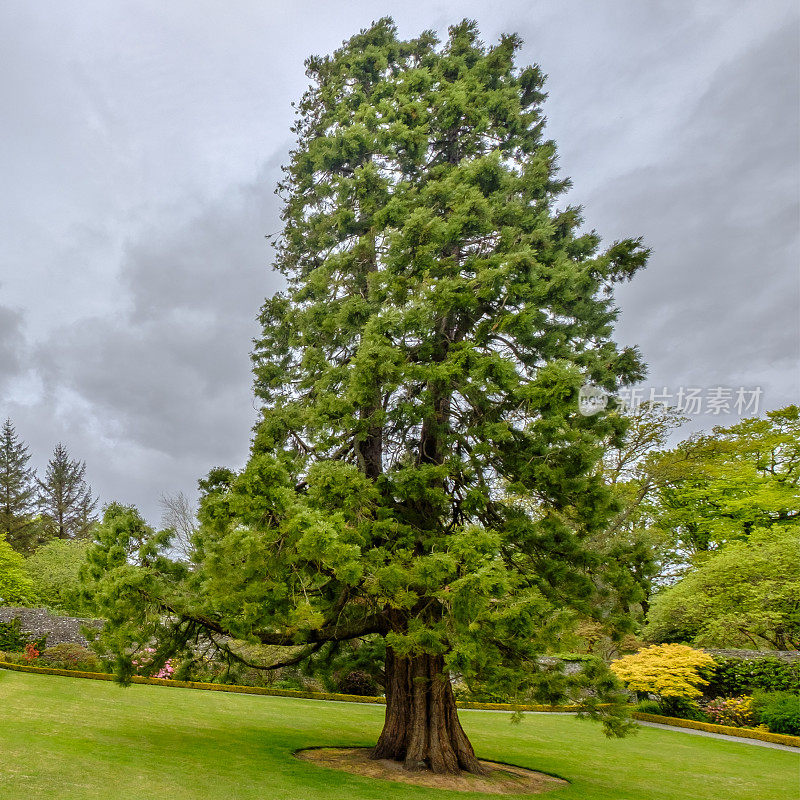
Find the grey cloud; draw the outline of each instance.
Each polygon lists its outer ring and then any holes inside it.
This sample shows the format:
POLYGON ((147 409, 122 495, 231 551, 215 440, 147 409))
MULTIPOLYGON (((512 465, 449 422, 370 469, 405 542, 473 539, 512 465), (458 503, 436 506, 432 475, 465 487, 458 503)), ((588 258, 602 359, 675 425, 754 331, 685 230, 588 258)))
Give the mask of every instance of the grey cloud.
POLYGON ((12 379, 19 374, 22 368, 22 361, 21 357, 25 342, 22 331, 23 317, 21 312, 0 306, 0 390, 12 379))
POLYGON ((251 389, 250 341, 259 333, 256 319, 262 300, 278 286, 267 265, 271 254, 264 236, 277 230, 277 201, 272 191, 276 176, 274 164, 268 164, 252 184, 231 189, 215 202, 198 208, 187 220, 173 217, 147 227, 126 245, 121 271, 129 306, 125 312, 92 317, 59 328, 37 348, 36 365, 45 387, 44 407, 52 408, 86 452, 101 447, 97 460, 108 466, 112 460, 108 444, 129 455, 123 467, 102 473, 96 483, 104 498, 132 497, 154 518, 156 497, 169 488, 189 488, 211 465, 241 463, 245 456, 255 415, 251 389))
POLYGON ((639 342, 650 364, 653 383, 708 385, 751 384, 766 379, 765 400, 772 407, 796 399, 798 353, 798 193, 798 40, 793 30, 777 30, 734 62, 721 65, 701 99, 673 122, 670 150, 653 157, 653 163, 607 182, 591 195, 586 205, 589 222, 614 235, 642 234, 654 251, 649 268, 620 292, 623 338, 639 342))
POLYGON ((279 230, 278 201, 273 191, 279 173, 277 156, 266 166, 252 183, 231 189, 218 201, 204 205, 188 221, 162 220, 149 226, 126 245, 121 277, 129 291, 133 318, 138 322, 182 309, 193 312, 203 311, 236 322, 245 308, 257 310, 266 295, 276 288, 276 280, 268 271, 269 250, 264 236, 279 230))
POLYGON ((89 1, 54 5, 47 15, 22 3, 3 7, 0 36, 0 98, 9 112, 0 119, 0 164, 5 190, 0 199, 0 272, 4 305, 23 309, 27 344, 18 314, 0 306, 0 382, 9 376, 15 393, 0 393, 0 417, 10 413, 41 467, 59 439, 88 464, 89 478, 104 499, 138 503, 153 521, 161 491, 190 488, 213 465, 243 462, 254 417, 248 352, 260 303, 281 283, 270 271, 265 235, 280 230, 277 203, 272 191, 287 150, 291 108, 306 83, 301 62, 310 53, 325 53, 382 13, 394 14, 403 36, 476 16, 486 42, 507 31, 519 31, 526 42, 521 61, 538 61, 549 75, 548 128, 576 185, 568 201, 585 204, 587 223, 609 239, 641 233, 655 251, 649 269, 619 291, 621 340, 640 344, 651 367, 650 384, 763 384, 771 407, 793 399, 797 334, 797 8, 790 0, 697 3, 537 2, 392 3, 378 12, 370 2, 243 3, 221 16, 187 3, 111 4, 89 1))

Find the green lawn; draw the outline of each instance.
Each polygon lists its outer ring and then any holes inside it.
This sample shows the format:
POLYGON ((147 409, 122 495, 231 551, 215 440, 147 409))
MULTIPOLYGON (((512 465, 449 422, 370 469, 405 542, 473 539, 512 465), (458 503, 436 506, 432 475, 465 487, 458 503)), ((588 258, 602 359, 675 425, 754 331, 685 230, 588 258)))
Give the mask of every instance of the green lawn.
MULTIPOLYGON (((24 798, 171 800, 219 798, 238 800, 393 800, 401 798, 474 799, 481 795, 427 790, 333 772, 292 758, 292 750, 313 745, 370 745, 380 730, 383 711, 381 707, 134 685, 126 690, 105 682, 0 671, 0 800, 24 798)), ((465 710, 461 717, 480 757, 510 762, 565 777, 572 786, 542 796, 578 800, 774 800, 797 797, 800 757, 793 753, 648 728, 625 740, 606 740, 597 724, 564 716, 527 715, 520 725, 512 725, 506 715, 465 710)))

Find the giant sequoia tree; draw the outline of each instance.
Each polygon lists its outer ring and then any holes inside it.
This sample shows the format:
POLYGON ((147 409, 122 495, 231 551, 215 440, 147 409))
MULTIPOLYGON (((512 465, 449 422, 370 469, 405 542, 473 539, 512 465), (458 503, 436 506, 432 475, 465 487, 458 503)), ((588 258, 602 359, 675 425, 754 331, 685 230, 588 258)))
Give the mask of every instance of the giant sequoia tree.
POLYGON ((441 46, 431 32, 402 42, 390 20, 382 20, 350 40, 331 56, 307 61, 311 85, 298 106, 297 143, 280 189, 285 199, 276 263, 288 286, 265 303, 254 354, 256 391, 263 405, 248 464, 240 473, 216 469, 200 485, 204 493, 192 569, 158 556, 157 537, 135 546, 126 526, 111 518, 99 529, 101 544, 91 556, 101 604, 112 622, 104 638, 119 652, 123 678, 133 649, 158 638, 156 661, 202 637, 238 658, 229 637, 292 647, 285 660, 292 663, 349 639, 385 637, 386 722, 374 755, 441 772, 481 769, 458 720, 450 677, 508 696, 532 695, 550 701, 581 695, 618 732, 622 723, 601 702, 613 696, 614 680, 597 664, 571 679, 537 659, 576 618, 591 617, 616 627, 636 590, 621 554, 600 548, 601 533, 617 510, 596 469, 602 442, 622 435, 617 414, 580 415, 577 391, 587 380, 610 391, 643 375, 637 352, 614 345, 612 286, 645 264, 646 252, 637 240, 620 241, 601 251, 597 234, 582 232, 578 208, 556 206, 569 183, 557 175, 555 145, 543 138, 543 77, 538 68, 514 65, 519 39, 508 35, 492 48, 480 43, 474 24, 463 21, 441 46))

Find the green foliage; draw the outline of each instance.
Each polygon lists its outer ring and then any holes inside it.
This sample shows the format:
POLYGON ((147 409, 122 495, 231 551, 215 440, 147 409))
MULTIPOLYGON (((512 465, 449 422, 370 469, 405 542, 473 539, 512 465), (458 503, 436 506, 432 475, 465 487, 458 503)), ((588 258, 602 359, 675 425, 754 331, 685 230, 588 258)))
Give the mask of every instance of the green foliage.
POLYGON ((6 539, 5 534, 0 534, 0 605, 17 606, 29 605, 35 601, 35 595, 33 583, 25 568, 25 559, 13 549, 6 539))
POLYGON ((365 676, 362 680, 368 681, 373 687, 372 694, 382 694, 385 681, 384 667, 386 648, 384 637, 374 635, 355 640, 327 644, 322 647, 319 653, 306 660, 302 666, 305 674, 318 680, 330 691, 345 691, 340 688, 342 682, 351 672, 365 676))
POLYGON ((682 443, 675 450, 656 456, 668 476, 658 484, 658 494, 654 509, 656 524, 672 541, 675 547, 691 556, 709 551, 736 540, 745 540, 755 531, 776 526, 795 526, 800 512, 798 489, 800 482, 800 409, 794 404, 782 409, 768 412, 764 418, 750 418, 728 428, 716 427, 710 435, 694 437, 682 443))
POLYGON ((74 670, 92 673, 105 672, 105 667, 102 661, 90 650, 78 644, 70 643, 61 643, 51 647, 43 649, 36 663, 42 666, 68 670, 74 670))
POLYGON ((41 546, 26 560, 25 567, 32 579, 37 601, 55 611, 63 612, 68 615, 79 615, 84 611, 84 605, 80 597, 80 571, 86 561, 87 552, 92 544, 86 540, 67 540, 55 539, 41 546))
POLYGON ((344 694, 366 696, 375 696, 381 691, 369 673, 359 670, 351 670, 351 671, 339 674, 335 676, 335 683, 337 691, 344 694))
POLYGON ((600 474, 615 496, 619 511, 602 537, 625 553, 631 575, 643 588, 644 596, 640 601, 642 611, 647 613, 650 594, 657 583, 669 571, 674 560, 673 545, 670 535, 654 525, 653 507, 659 491, 671 477, 674 467, 662 451, 672 432, 688 420, 672 408, 654 403, 644 403, 634 409, 621 412, 628 428, 620 442, 608 441, 605 447, 603 458, 599 465, 600 474))
POLYGON ((28 552, 36 545, 38 529, 34 520, 34 512, 36 497, 34 475, 34 470, 27 468, 30 457, 27 447, 18 438, 10 419, 6 419, 0 432, 0 535, 4 535, 11 546, 19 552, 28 552))
POLYGON ((800 693, 780 692, 756 692, 753 699, 753 712, 760 723, 767 726, 771 732, 789 735, 800 736, 800 693))
POLYGON ((705 557, 679 582, 657 594, 653 600, 644 634, 652 641, 688 640, 703 646, 731 647, 752 645, 782 650, 797 649, 800 645, 800 525, 788 524, 753 530, 746 541, 734 541, 705 557))
POLYGON ((769 692, 784 691, 800 694, 800 660, 787 661, 779 658, 762 658, 752 659, 715 656, 717 666, 706 690, 710 696, 735 696, 761 690, 769 692))
MULTIPOLYGON (((149 527, 135 508, 112 502, 104 510, 102 520, 94 529, 95 544, 87 551, 86 562, 79 571, 81 601, 88 608, 105 616, 108 623, 96 640, 98 649, 116 654, 119 678, 126 683, 134 672, 132 660, 137 650, 148 648, 151 638, 170 629, 169 621, 149 618, 138 598, 150 592, 157 592, 164 598, 171 598, 174 582, 187 576, 187 565, 171 561, 166 555, 174 532, 168 530, 159 532, 149 527), (143 628, 151 635, 139 641, 136 648, 129 644, 143 628)), ((173 652, 180 652, 182 644, 165 635, 163 644, 150 655, 142 666, 144 672, 157 672, 169 659, 173 652)))
POLYGON ((660 715, 663 714, 663 710, 659 702, 651 699, 643 699, 645 700, 640 700, 635 704, 636 711, 644 713, 660 715))
POLYGON ((28 637, 21 631, 21 622, 17 617, 7 622, 0 622, 0 651, 19 652, 23 651, 28 641, 28 637))
POLYGON ((21 622, 19 618, 13 618, 8 622, 4 623, 0 623, 0 651, 4 651, 6 655, 22 652, 27 650, 31 647, 40 652, 44 650, 46 646, 47 635, 46 634, 36 639, 31 639, 28 633, 22 630, 21 626, 21 622))
POLYGON ((298 105, 297 142, 280 189, 285 201, 275 267, 286 277, 287 289, 264 302, 253 360, 262 412, 247 465, 238 474, 217 468, 204 483, 191 571, 153 557, 129 560, 130 525, 104 519, 89 573, 110 624, 104 640, 118 653, 123 678, 129 652, 155 637, 162 656, 199 637, 218 647, 220 634, 280 646, 304 646, 309 657, 327 644, 379 635, 399 658, 442 654, 447 668, 475 687, 506 696, 535 693, 548 703, 575 693, 617 733, 624 729, 618 684, 600 661, 575 676, 541 667, 537 656, 557 647, 560 637, 582 617, 594 619, 616 635, 629 624, 628 607, 643 596, 625 548, 607 547, 598 539, 620 507, 597 469, 604 444, 619 441, 626 424, 616 412, 581 415, 576 398, 586 380, 614 391, 644 375, 637 351, 616 346, 614 287, 644 266, 648 253, 638 240, 621 240, 601 249, 598 235, 583 230, 579 208, 558 206, 570 182, 557 174, 555 145, 543 138, 543 76, 538 67, 515 64, 521 41, 510 35, 487 47, 470 21, 454 26, 441 46, 430 32, 403 42, 386 18, 351 39, 331 56, 307 60, 311 86, 298 105))
POLYGON ((681 697, 662 697, 659 703, 662 715, 679 719, 692 720, 700 722, 710 722, 710 719, 698 702, 681 697))

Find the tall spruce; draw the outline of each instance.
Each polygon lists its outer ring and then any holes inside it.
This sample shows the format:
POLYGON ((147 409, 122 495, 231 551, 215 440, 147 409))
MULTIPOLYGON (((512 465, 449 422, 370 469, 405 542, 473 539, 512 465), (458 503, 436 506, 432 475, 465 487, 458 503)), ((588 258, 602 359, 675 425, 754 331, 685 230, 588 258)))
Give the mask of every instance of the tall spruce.
POLYGON ((39 491, 39 508, 49 538, 74 539, 87 536, 95 519, 94 512, 97 503, 85 479, 86 466, 85 462, 72 459, 65 445, 58 443, 47 466, 44 479, 37 479, 39 491))
POLYGON ((280 189, 286 201, 276 263, 288 286, 265 303, 254 354, 256 392, 263 405, 248 464, 239 474, 217 468, 200 484, 203 494, 192 572, 157 557, 157 536, 140 548, 141 571, 131 566, 129 530, 112 518, 101 527, 91 569, 105 617, 127 622, 109 626, 103 638, 120 655, 120 677, 127 677, 130 651, 155 638, 161 642, 153 666, 189 641, 204 637, 235 659, 240 657, 225 636, 293 647, 283 663, 293 663, 354 638, 384 637, 386 721, 373 755, 441 773, 482 770, 458 719, 450 675, 480 693, 546 701, 580 700, 615 733, 625 730, 613 678, 598 661, 572 677, 540 659, 579 618, 592 618, 616 632, 627 624, 626 608, 639 591, 621 554, 597 544, 618 508, 596 467, 605 441, 618 441, 625 424, 613 409, 586 417, 579 412, 578 391, 587 380, 612 392, 644 374, 637 352, 615 345, 613 287, 645 264, 647 253, 638 240, 622 240, 601 251, 597 234, 581 231, 580 209, 555 205, 570 183, 557 175, 555 145, 543 137, 543 76, 539 68, 514 65, 520 41, 512 35, 487 48, 470 21, 455 25, 441 46, 432 32, 404 42, 385 18, 343 44, 333 55, 306 61, 311 85, 298 106, 297 143, 280 189))
POLYGON ((34 520, 36 489, 34 470, 28 467, 30 456, 27 446, 20 440, 10 419, 6 419, 0 433, 0 534, 5 534, 7 542, 17 551, 25 553, 31 552, 37 542, 37 527, 34 520))

